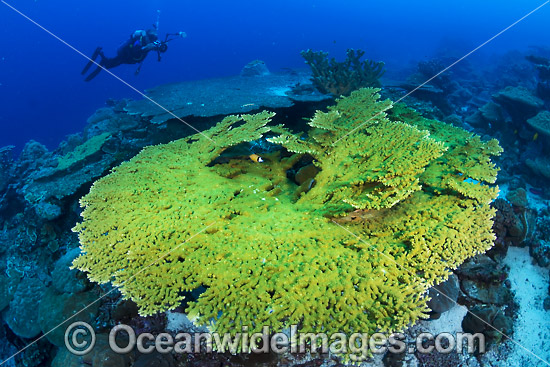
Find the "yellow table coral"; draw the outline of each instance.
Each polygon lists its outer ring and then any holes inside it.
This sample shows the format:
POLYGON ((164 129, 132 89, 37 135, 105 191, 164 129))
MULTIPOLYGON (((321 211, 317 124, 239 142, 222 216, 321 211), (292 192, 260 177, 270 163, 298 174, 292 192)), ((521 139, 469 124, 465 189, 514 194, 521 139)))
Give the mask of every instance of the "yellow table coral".
POLYGON ((187 310, 198 317, 197 322, 210 325, 220 332, 240 332, 243 325, 254 331, 267 324, 274 332, 296 323, 302 331, 357 332, 393 331, 404 328, 427 313, 425 291, 468 258, 491 247, 494 237, 491 231, 493 211, 489 205, 498 191, 486 184, 495 182, 496 171, 489 156, 501 153, 497 141, 484 142, 466 131, 421 117, 403 106, 392 106, 391 101, 378 101, 377 89, 362 89, 341 100, 327 112, 319 112, 309 121, 312 128, 306 136, 296 136, 280 126, 267 126, 273 114, 265 112, 255 115, 230 116, 203 134, 148 148, 94 184, 89 194, 82 199, 83 221, 76 226, 83 252, 72 264, 98 283, 112 282, 125 296, 135 301, 145 316, 177 307, 183 299, 182 293, 203 286, 206 290, 187 310), (227 148, 262 137, 267 133, 287 150, 264 156, 263 164, 240 158, 215 159, 227 148), (311 189, 302 192, 285 174, 304 154, 310 154, 319 170, 311 189))

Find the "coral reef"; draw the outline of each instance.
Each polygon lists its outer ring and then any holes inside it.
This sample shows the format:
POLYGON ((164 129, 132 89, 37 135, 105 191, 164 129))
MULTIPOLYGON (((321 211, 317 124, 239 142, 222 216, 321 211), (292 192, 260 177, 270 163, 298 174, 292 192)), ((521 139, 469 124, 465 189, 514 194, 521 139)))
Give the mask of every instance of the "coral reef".
POLYGON ((26 172, 33 172, 37 171, 41 168, 54 166, 55 162, 50 162, 51 154, 48 150, 47 147, 40 143, 33 140, 31 140, 24 146, 19 158, 17 170, 22 174, 26 172))
POLYGON ((269 75, 270 73, 264 61, 258 60, 254 60, 245 65, 241 71, 241 76, 247 77, 256 76, 262 76, 269 75))
POLYGON ((485 73, 486 81, 491 88, 492 89, 502 89, 508 86, 522 86, 528 89, 532 89, 536 88, 535 78, 534 78, 532 65, 526 58, 527 55, 523 52, 516 50, 512 50, 492 61, 490 66, 485 73))
POLYGON ((129 102, 124 109, 131 115, 136 115, 144 117, 154 124, 161 124, 176 118, 201 117, 224 116, 230 114, 257 111, 265 108, 272 109, 289 107, 300 101, 322 101, 329 98, 315 91, 309 80, 309 73, 274 73, 260 75, 254 78, 239 76, 169 84, 158 86, 147 91, 147 96, 151 99, 145 99, 129 102), (165 108, 172 113, 167 112, 165 108))
POLYGON ((134 300, 144 316, 177 307, 184 298, 182 292, 205 287, 196 302, 188 302, 188 313, 196 322, 221 332, 239 333, 241 325, 257 332, 264 324, 276 331, 297 323, 301 329, 337 332, 400 330, 427 314, 425 293, 430 286, 445 280, 465 259, 491 248, 494 237, 491 230, 494 211, 489 205, 499 191, 487 184, 495 182, 497 170, 489 159, 502 151, 495 140, 486 141, 464 130, 422 117, 403 106, 392 106, 391 101, 378 101, 377 89, 362 89, 341 100, 327 112, 315 113, 307 136, 294 135, 281 126, 268 126, 273 113, 227 117, 208 131, 166 144, 148 147, 131 160, 120 165, 111 174, 95 182, 89 194, 81 199, 83 221, 76 226, 83 252, 72 265, 88 274, 90 280, 100 283, 112 282, 126 298, 134 300), (215 161, 224 152, 241 143, 258 139, 267 134, 273 135, 268 140, 287 149, 264 155, 264 164, 237 157, 215 161), (318 170, 312 189, 304 193, 285 173, 305 156, 311 156, 318 170), (344 218, 355 211, 361 219, 351 221, 344 218))
POLYGON ((336 96, 344 96, 348 95, 353 91, 363 87, 380 87, 380 79, 384 73, 384 63, 368 60, 360 61, 365 52, 361 50, 348 49, 346 53, 346 59, 342 62, 338 62, 333 58, 329 59, 327 52, 307 50, 301 52, 302 56, 310 67, 313 75, 313 81, 317 88, 323 93, 330 93, 336 96))
POLYGON ((45 293, 40 302, 38 309, 38 324, 40 328, 44 333, 49 341, 56 346, 61 347, 65 345, 64 333, 68 326, 75 322, 81 321, 89 324, 93 324, 97 313, 99 305, 95 302, 98 298, 98 294, 92 291, 88 292, 74 294, 70 293, 60 293, 51 286, 45 293))
POLYGON ((544 136, 550 137, 550 111, 540 111, 536 116, 531 118, 527 120, 527 124, 531 126, 535 130, 541 134, 546 135, 544 136))
POLYGON ((472 334, 480 332, 486 335, 486 341, 489 343, 498 343, 503 337, 503 335, 510 335, 513 330, 512 322, 511 318, 507 317, 499 308, 491 305, 480 305, 471 309, 464 319, 462 325, 464 331, 472 334), (480 321, 485 319, 487 322, 480 321), (492 329, 489 325, 493 325, 492 329))
POLYGON ((459 292, 459 285, 458 278, 455 274, 451 274, 445 282, 436 285, 429 289, 428 296, 430 299, 427 304, 431 311, 431 318, 437 318, 442 313, 449 310, 456 305, 459 292))
POLYGON ((35 278, 28 278, 21 281, 18 286, 9 305, 8 309, 4 316, 5 321, 13 332, 19 336, 25 338, 33 338, 40 334, 41 330, 38 321, 38 316, 36 312, 36 308, 45 292, 45 288, 41 281, 35 278))
POLYGON ((468 124, 475 126, 482 126, 485 124, 490 124, 488 125, 504 128, 505 124, 509 122, 507 118, 506 114, 502 107, 498 104, 492 101, 485 104, 481 107, 472 115, 468 116, 465 120, 468 124))
POLYGON ((466 261, 457 271, 460 281, 461 295, 458 302, 467 306, 469 311, 462 321, 462 327, 465 332, 475 333, 479 332, 484 334, 488 344, 497 343, 504 339, 502 333, 511 336, 514 313, 517 308, 513 292, 509 289, 508 268, 502 263, 503 257, 493 260, 489 257, 482 254, 466 261))
POLYGON ((506 157, 498 162, 509 174, 519 176, 533 172, 538 178, 532 181, 534 185, 543 185, 545 181, 550 175, 550 170, 547 163, 549 151, 547 147, 550 140, 550 115, 545 105, 545 101, 538 97, 532 89, 526 87, 526 83, 519 83, 513 86, 508 86, 492 95, 492 101, 486 103, 465 119, 465 123, 478 129, 484 129, 493 136, 497 137, 501 143, 507 145, 506 157))
MULTIPOLYGON (((44 145, 34 141, 27 143, 19 157, 14 157, 14 146, 0 147, 0 270, 0 289, 5 327, 0 328, 0 336, 10 341, 0 351, 3 357, 8 358, 13 348, 21 349, 27 337, 25 321, 18 321, 32 308, 20 299, 26 293, 22 290, 13 297, 21 279, 33 279, 47 286, 31 298, 36 315, 41 298, 45 304, 60 306, 59 313, 49 312, 46 306, 42 307, 40 323, 35 316, 30 332, 45 331, 53 326, 48 321, 71 315, 81 304, 76 301, 80 298, 90 300, 90 295, 99 291, 86 278, 85 274, 68 267, 75 255, 74 249, 78 244, 78 236, 70 231, 79 216, 78 198, 86 193, 94 180, 105 174, 114 166, 138 153, 144 146, 163 143, 186 136, 190 133, 178 123, 151 124, 149 118, 126 112, 129 100, 108 100, 107 105, 94 113, 81 133, 69 135, 55 150, 49 151, 44 145)), ((230 101, 229 105, 210 105, 208 110, 215 114, 260 108, 253 103, 258 94, 268 101, 285 102, 268 106, 296 118, 309 109, 324 107, 330 98, 317 92, 309 80, 309 73, 288 72, 255 78, 227 78, 200 82, 192 88, 192 92, 207 85, 228 91, 223 101, 230 101), (247 87, 241 94, 241 86, 247 87)), ((52 343, 44 337, 40 343, 22 353, 15 363, 28 366, 36 366, 49 360, 52 343)), ((111 310, 115 306, 107 299, 101 299, 98 317, 91 324, 103 330, 112 325, 111 310)), ((266 151, 259 143, 246 148, 262 152, 266 151)), ((211 92, 197 97, 207 101, 212 96, 211 92)), ((50 337, 59 345, 59 336, 54 331, 50 337)), ((204 120, 196 125, 210 127, 211 121, 204 120)), ((187 106, 188 99, 179 101, 187 106)))
MULTIPOLYGON (((0 148, 0 193, 2 193, 6 188, 10 180, 13 173, 13 162, 12 151, 15 146, 6 146, 0 148)), ((2 201, 0 197, 0 206, 2 201)))
POLYGON ((534 64, 538 72, 537 94, 541 98, 545 100, 550 100, 550 59, 541 56, 531 55, 526 56, 526 60, 534 64))
POLYGON ((539 266, 544 267, 548 267, 550 264, 550 242, 545 239, 541 239, 533 242, 529 248, 530 254, 539 266))
MULTIPOLYGON (((94 114, 87 119, 87 124, 84 135, 87 137, 91 137, 108 133, 112 136, 118 135, 122 132, 126 133, 126 135, 131 135, 132 132, 141 128, 141 120, 124 112, 123 108, 127 105, 128 101, 125 100, 121 101, 109 101, 110 106, 98 109, 94 114)), ((101 147, 104 151, 105 146, 101 147)))
POLYGON ((526 88, 521 86, 515 87, 509 86, 492 95, 493 101, 488 102, 482 106, 476 111, 465 119, 465 122, 472 126, 479 128, 484 128, 488 127, 496 136, 502 136, 501 140, 509 144, 514 142, 519 139, 532 143, 537 140, 538 135, 546 135, 545 128, 546 111, 541 111, 544 107, 544 102, 526 88))
POLYGON ((492 205, 497 209, 493 229, 496 235, 495 247, 489 252, 490 256, 497 257, 505 256, 509 246, 524 246, 529 243, 535 230, 535 223, 536 213, 532 210, 528 208, 528 202, 526 190, 522 188, 518 188, 507 193, 506 200, 499 198, 492 205))
POLYGON ((101 149, 110 137, 110 133, 104 133, 92 137, 88 140, 82 144, 77 146, 74 150, 64 155, 57 158, 58 164, 55 170, 52 174, 58 173, 59 171, 68 170, 79 164, 84 164, 88 158, 96 154, 101 153, 101 149))
POLYGON ((431 83, 444 92, 449 93, 456 89, 457 85, 452 79, 451 74, 453 72, 449 72, 438 75, 441 71, 445 69, 447 65, 440 61, 436 59, 437 60, 423 61, 419 62, 417 68, 418 68, 418 72, 421 76, 421 83, 426 80, 432 78, 431 83))
POLYGON ((413 92, 413 96, 418 99, 431 102, 446 115, 450 115, 459 111, 459 106, 465 105, 472 97, 472 93, 467 89, 461 86, 454 78, 452 71, 448 70, 442 73, 452 61, 437 59, 426 61, 422 61, 418 63, 416 72, 409 76, 405 82, 399 84, 400 87, 408 91, 409 93, 413 92))
POLYGON ((0 274, 0 311, 4 310, 9 304, 12 299, 16 289, 17 283, 18 283, 16 279, 9 278, 5 276, 0 274))
MULTIPOLYGON (((222 142, 219 150, 195 135, 184 142, 160 145, 190 135, 188 128, 147 101, 109 100, 89 118, 83 132, 69 136, 53 151, 31 140, 17 158, 13 146, 0 147, 0 308, 3 313, 0 353, 5 359, 27 345, 29 332, 45 332, 89 302, 110 291, 85 317, 103 340, 112 326, 124 322, 139 332, 202 332, 208 327, 192 324, 184 313, 213 329, 238 331, 241 324, 265 323, 277 328, 301 320, 302 330, 338 329, 387 327, 395 329, 422 314, 430 317, 405 331, 411 347, 417 334, 444 325, 440 331, 458 331, 467 308, 537 353, 547 350, 521 335, 539 336, 546 330, 545 313, 550 307, 546 268, 538 282, 529 268, 550 265, 549 157, 547 127, 549 49, 539 48, 533 58, 522 52, 510 53, 487 66, 458 64, 402 100, 417 111, 385 101, 373 101, 372 93, 354 95, 325 110, 332 96, 319 94, 310 78, 312 73, 291 70, 267 75, 263 62, 251 62, 241 76, 171 84, 154 88, 149 94, 201 131, 208 129, 228 114, 262 110, 261 103, 276 113, 256 136, 250 129, 250 143, 237 143, 246 121, 235 118, 215 135, 222 142), (137 159, 114 170, 121 175, 108 178, 110 190, 100 180, 91 190, 99 204, 105 195, 114 212, 99 210, 92 221, 90 204, 81 228, 85 234, 104 212, 107 230, 95 234, 110 247, 89 251, 99 259, 89 265, 94 275, 105 265, 127 297, 146 295, 140 309, 163 310, 162 302, 170 300, 179 307, 169 312, 140 317, 137 305, 107 285, 97 286, 86 279, 86 273, 68 267, 79 253, 77 235, 69 231, 79 219, 78 199, 87 193, 93 181, 151 144, 137 159), (496 171, 486 158, 499 151, 493 136, 506 150, 497 160, 502 196, 486 208, 496 193, 491 183, 496 171), (174 253, 153 269, 140 273, 156 256, 175 248, 174 253), (489 246, 491 213, 496 244, 484 254, 458 263, 489 246), (265 159, 261 164, 247 158, 252 152, 265 159), (276 125, 281 123, 303 134, 298 136, 276 125), (480 135, 475 135, 433 120, 437 119, 480 135), (459 306, 440 294, 456 296, 459 306), (369 112, 360 112, 357 106, 373 106, 369 112), (30 312, 39 316, 24 322, 30 312), (228 144, 227 134, 237 133, 228 144), (132 201, 128 213, 122 206, 132 201), (392 259, 405 266, 393 267, 392 259), (173 322, 184 317, 187 324, 173 322), (418 147, 430 151, 423 156, 418 147)), ((61 347, 61 327, 5 364, 12 366, 47 366, 58 351, 54 366, 109 366, 113 365, 244 366, 343 366, 337 356, 292 354, 256 356, 216 353, 169 357, 132 355, 121 359, 108 353, 104 339, 88 357, 73 356, 61 347)), ((397 100, 455 61, 439 57, 396 71, 392 66, 384 79, 383 99, 397 100)), ((484 356, 428 354, 385 355, 385 367, 421 364, 474 366, 504 362, 509 342, 494 344, 484 356)), ((500 341, 500 335, 471 314, 463 325, 468 330, 482 330, 491 341, 500 341)))
POLYGON ((535 228, 536 226, 536 232, 533 237, 534 237, 529 249, 530 254, 539 266, 544 267, 548 267, 550 264, 550 214, 549 208, 545 208, 538 213, 535 228))
MULTIPOLYGON (((135 353, 121 354, 115 352, 110 348, 108 334, 99 334, 97 337, 95 346, 90 352, 82 356, 76 355, 63 348, 59 350, 51 365, 53 367, 79 367, 83 366, 98 367, 130 367, 135 360, 135 353)), ((124 345, 124 341, 120 341, 120 345, 124 345)))
POLYGON ((31 203, 35 203, 60 200, 70 195, 74 194, 77 190, 88 182, 102 175, 114 162, 114 156, 109 160, 101 149, 111 135, 108 132, 103 134, 92 137, 81 145, 79 145, 65 155, 55 157, 56 166, 42 169, 35 172, 27 177, 27 183, 20 189, 21 193, 25 200, 31 203))
POLYGON ((536 174, 550 180, 550 157, 540 156, 533 159, 527 159, 524 163, 536 174))
POLYGON ((492 252, 502 247, 503 256, 506 254, 506 249, 511 245, 520 246, 525 239, 526 233, 526 228, 520 216, 515 213, 511 204, 499 197, 493 204, 497 211, 494 222, 494 226, 493 228, 497 238, 495 242, 496 247, 491 250, 492 252))
POLYGON ((55 266, 51 274, 52 280, 52 285, 58 292, 65 293, 78 293, 83 291, 90 287, 88 280, 79 272, 75 270, 71 270, 70 267, 73 260, 80 254, 80 248, 74 248, 61 257, 55 264, 55 266))
POLYGON ((532 94, 530 91, 523 87, 513 87, 509 86, 493 95, 493 99, 507 110, 507 111, 511 116, 513 120, 520 123, 531 117, 535 116, 544 106, 544 102, 540 99, 532 94))

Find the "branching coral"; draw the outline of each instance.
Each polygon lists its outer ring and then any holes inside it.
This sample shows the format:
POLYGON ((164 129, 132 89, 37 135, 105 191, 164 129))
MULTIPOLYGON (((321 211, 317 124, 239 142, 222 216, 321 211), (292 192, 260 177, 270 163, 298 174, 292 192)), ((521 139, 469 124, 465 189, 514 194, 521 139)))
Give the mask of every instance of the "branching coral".
POLYGON ((390 112, 390 119, 396 121, 404 121, 420 129, 429 131, 431 137, 444 144, 448 151, 427 167, 425 172, 422 176, 421 180, 426 190, 431 190, 435 193, 446 193, 450 191, 454 191, 481 203, 488 204, 498 196, 498 188, 483 185, 483 183, 495 183, 498 170, 491 161, 491 157, 502 154, 502 149, 495 138, 484 143, 478 136, 460 128, 439 121, 424 118, 414 111, 398 103, 390 112))
POLYGON ((363 87, 376 87, 380 86, 379 78, 385 73, 383 62, 377 62, 370 60, 360 61, 365 52, 361 50, 348 49, 346 60, 342 62, 337 62, 334 58, 328 59, 328 53, 320 51, 316 52, 310 50, 302 51, 301 54, 311 68, 313 75, 313 80, 318 89, 323 93, 331 93, 337 96, 348 95, 353 91, 363 87))
POLYGON ((328 114, 318 111, 310 123, 313 128, 309 140, 300 140, 290 133, 284 133, 270 141, 282 145, 290 151, 301 154, 308 153, 315 158, 317 166, 322 170, 316 177, 317 185, 305 196, 299 202, 305 206, 312 206, 329 216, 334 216, 344 214, 354 209, 378 209, 390 207, 409 196, 413 192, 420 189, 419 177, 428 163, 441 155, 446 148, 442 144, 430 138, 428 133, 408 124, 390 121, 384 112, 393 106, 390 101, 378 102, 375 89, 352 93, 350 97, 339 100, 337 105, 330 108, 328 114), (360 132, 346 136, 359 127, 360 132))
POLYGON ((496 172, 489 158, 500 151, 497 142, 484 142, 464 131, 421 117, 400 106, 388 117, 392 102, 380 100, 376 89, 362 89, 341 100, 326 113, 318 112, 311 121, 308 136, 296 136, 280 126, 268 127, 272 114, 266 112, 256 115, 230 116, 205 133, 215 144, 199 134, 163 145, 149 147, 94 184, 89 194, 82 199, 83 222, 77 225, 83 253, 72 265, 88 273, 90 280, 101 283, 112 282, 127 297, 135 301, 145 316, 176 307, 184 299, 182 293, 202 286, 207 290, 186 309, 197 321, 221 332, 239 333, 243 325, 256 332, 266 325, 277 331, 296 323, 302 331, 347 332, 391 331, 404 328, 427 314, 425 290, 442 280, 465 259, 490 248, 494 238, 491 229, 494 210, 487 204, 497 193, 484 183, 494 181, 496 172), (269 132, 274 136, 269 140, 283 146, 291 153, 277 152, 264 156, 264 164, 236 158, 214 161, 224 150, 241 142, 254 140, 269 132), (320 171, 315 177, 316 184, 311 190, 297 195, 299 188, 285 173, 305 154, 311 155, 320 171), (358 208, 368 220, 348 221, 339 219, 358 208), (483 181, 472 189, 463 178, 483 181))

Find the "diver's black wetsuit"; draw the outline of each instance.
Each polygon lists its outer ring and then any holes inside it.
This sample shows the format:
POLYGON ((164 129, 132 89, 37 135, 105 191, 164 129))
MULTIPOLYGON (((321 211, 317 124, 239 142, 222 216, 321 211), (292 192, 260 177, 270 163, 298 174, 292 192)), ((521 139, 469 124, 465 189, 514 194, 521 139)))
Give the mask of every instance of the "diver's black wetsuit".
MULTIPOLYGON (((89 81, 96 77, 103 68, 109 69, 124 64, 134 64, 141 63, 146 57, 149 51, 154 50, 155 41, 157 41, 157 35, 149 32, 145 34, 140 34, 136 31, 131 37, 118 48, 116 57, 111 58, 107 57, 103 54, 101 46, 97 48, 91 58, 92 61, 98 56, 102 57, 97 68, 85 78, 85 81, 89 81)), ((87 72, 94 62, 90 61, 84 68, 81 73, 83 75, 87 72)))

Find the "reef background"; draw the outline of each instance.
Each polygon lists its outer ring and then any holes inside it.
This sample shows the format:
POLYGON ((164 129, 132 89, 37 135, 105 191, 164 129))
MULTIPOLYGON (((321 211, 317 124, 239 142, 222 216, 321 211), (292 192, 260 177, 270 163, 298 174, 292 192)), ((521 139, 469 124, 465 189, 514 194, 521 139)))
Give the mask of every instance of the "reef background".
MULTIPOLYGON (((157 8, 162 10, 160 31, 186 31, 189 38, 172 42, 160 66, 150 54, 139 77, 132 76, 136 66, 124 66, 113 70, 200 130, 205 130, 230 113, 254 113, 266 109, 277 114, 277 122, 299 131, 304 118, 333 104, 335 95, 321 94, 323 83, 334 86, 333 80, 316 80, 299 53, 308 50, 328 52, 328 56, 343 62, 348 48, 365 49, 365 59, 385 63, 385 75, 371 84, 381 87, 382 98, 397 100, 542 2, 527 2, 520 5, 500 4, 489 0, 481 9, 463 2, 455 7, 424 2, 413 9, 397 2, 390 13, 384 7, 351 2, 337 8, 329 2, 258 4, 248 2, 226 5, 210 3, 171 9, 172 4, 157 1, 148 7, 123 1, 114 8, 102 2, 76 5, 41 0, 16 6, 86 53, 101 43, 109 55, 136 28, 143 28, 155 21, 157 8)), ((0 4, 1 27, 8 36, 0 41, 0 127, 0 265, 1 357, 6 357, 112 288, 91 284, 77 270, 69 271, 69 265, 79 253, 77 235, 70 230, 80 219, 79 199, 88 193, 93 182, 138 153, 145 146, 164 143, 193 134, 191 130, 155 107, 104 72, 91 83, 84 83, 79 75, 84 59, 0 4)), ((478 315, 548 360, 547 348, 550 299, 548 280, 550 257, 550 50, 541 25, 550 9, 545 8, 402 101, 425 117, 437 119, 479 135, 484 142, 497 137, 505 152, 498 158, 500 197, 495 201, 494 248, 465 262, 442 287, 459 305, 446 301, 432 292, 430 319, 407 331, 408 336, 423 330, 484 332, 491 345, 486 355, 387 355, 367 362, 364 366, 430 366, 463 365, 473 366, 532 365, 538 362, 471 315, 478 315)), ((134 355, 112 360, 103 339, 105 332, 118 323, 128 323, 138 330, 156 332, 175 326, 194 331, 192 324, 182 324, 184 305, 169 313, 146 317, 138 316, 134 303, 122 300, 117 291, 81 316, 103 335, 93 360, 79 360, 64 350, 60 332, 50 334, 9 362, 11 366, 69 366, 79 362, 94 366, 289 366, 342 366, 341 361, 322 355, 270 355, 261 361, 242 356, 194 354, 172 357, 134 355)), ((288 182, 310 190, 315 176, 306 169, 310 162, 300 162, 305 166, 287 173, 288 182)), ((233 153, 250 165, 249 152, 269 152, 271 148, 264 139, 233 153)), ((358 211, 341 219, 346 221, 369 220, 369 213, 358 211)))
MULTIPOLYGON (((136 66, 118 67, 115 73, 142 91, 160 84, 238 74, 243 65, 256 58, 266 61, 272 71, 287 68, 305 67, 299 52, 306 49, 321 49, 336 57, 344 57, 346 48, 364 49, 368 58, 385 61, 389 72, 408 67, 414 69, 417 62, 430 59, 438 54, 450 52, 460 57, 543 2, 541 1, 503 2, 492 0, 480 3, 472 0, 450 3, 433 1, 409 2, 402 0, 392 2, 390 6, 383 2, 368 2, 356 0, 341 2, 307 0, 298 2, 287 0, 275 2, 242 1, 234 2, 212 1, 199 2, 153 1, 147 2, 126 0, 114 2, 105 0, 73 2, 61 0, 13 2, 20 10, 84 53, 89 54, 100 44, 108 55, 112 55, 118 46, 136 29, 148 27, 156 21, 157 10, 161 10, 160 33, 186 31, 189 37, 171 43, 160 65, 156 60, 156 55, 150 54, 137 78, 133 76, 136 66)), ((136 93, 104 72, 91 83, 84 83, 79 73, 85 63, 84 58, 3 5, 0 9, 0 31, 4 36, 0 41, 0 127, 0 146, 14 145, 19 152, 28 140, 35 139, 53 150, 67 134, 81 132, 87 118, 109 98, 139 98, 136 93)), ((487 58, 513 49, 524 49, 530 45, 545 43, 544 23, 548 10, 543 9, 469 58, 478 68, 491 63, 487 58)))

